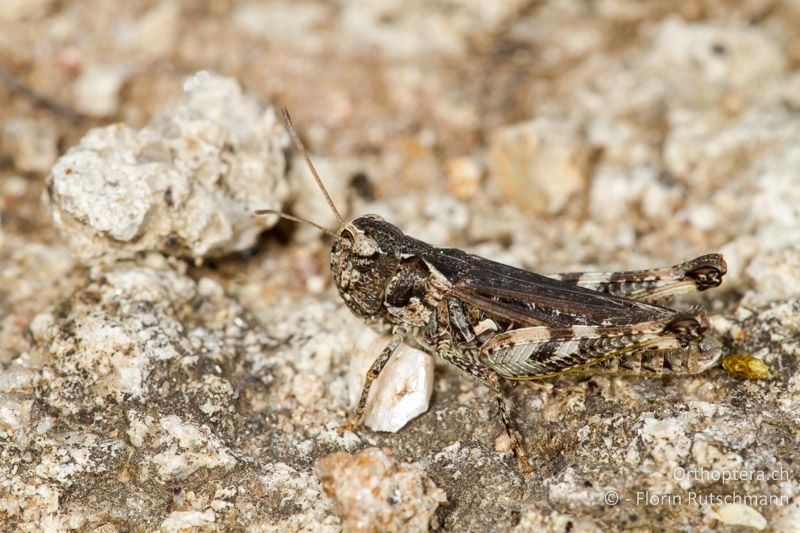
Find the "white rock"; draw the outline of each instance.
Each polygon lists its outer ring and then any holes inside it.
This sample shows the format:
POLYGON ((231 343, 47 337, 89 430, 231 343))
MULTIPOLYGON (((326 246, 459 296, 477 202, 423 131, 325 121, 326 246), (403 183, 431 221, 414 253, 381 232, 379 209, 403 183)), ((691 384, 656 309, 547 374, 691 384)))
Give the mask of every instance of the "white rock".
MULTIPOLYGON (((397 350, 373 384, 371 388, 364 421, 365 425, 375 431, 396 432, 417 416, 427 410, 433 387, 434 364, 432 358, 423 352, 403 344, 397 350)), ((366 373, 375 359, 387 345, 389 339, 378 335, 366 327, 358 340, 348 374, 350 402, 353 407, 357 404, 362 390, 366 373)))
POLYGON ((583 193, 587 184, 586 165, 588 153, 587 146, 574 127, 569 125, 565 119, 540 118, 530 122, 505 127, 495 131, 490 139, 489 169, 491 177, 509 198, 525 210, 533 212, 556 213, 565 208, 570 200, 583 193))
POLYGON ((4 395, 0 395, 0 430, 16 431, 29 421, 30 414, 30 410, 33 404, 32 401, 19 400, 9 396, 4 395))
POLYGON ((214 523, 216 517, 213 509, 208 508, 204 511, 173 511, 161 522, 160 530, 165 533, 178 533, 192 529, 210 525, 214 523))
POLYGON ((724 524, 745 526, 761 530, 765 529, 768 524, 766 519, 756 510, 749 506, 738 503, 731 503, 718 506, 712 505, 710 509, 710 515, 724 524))
POLYGON ((54 123, 49 120, 26 118, 9 118, 4 121, 2 128, 2 142, 4 150, 12 154, 15 168, 22 172, 44 173, 48 172, 58 156, 58 132, 54 123))
POLYGON ((137 448, 141 447, 149 430, 149 417, 139 417, 137 413, 131 410, 127 415, 129 424, 127 434, 132 445, 137 448))
POLYGON ((55 318, 50 312, 43 312, 34 316, 29 325, 29 330, 34 339, 38 341, 45 339, 49 329, 55 324, 55 318))
POLYGON ((745 274, 754 289, 746 294, 745 300, 747 304, 755 306, 764 305, 771 301, 788 299, 800 293, 800 243, 791 247, 766 253, 755 257, 745 270, 745 274))
POLYGON ((166 0, 157 4, 138 19, 136 29, 138 49, 149 58, 159 58, 167 56, 173 52, 177 41, 181 11, 180 3, 174 0, 166 0))
POLYGON ((699 90, 695 98, 707 97, 710 89, 716 84, 721 88, 749 88, 783 72, 786 67, 786 57, 778 42, 761 27, 753 25, 693 24, 673 16, 658 26, 654 47, 650 59, 660 71, 677 73, 686 93, 699 90))
POLYGON ((473 157, 467 156, 462 156, 448 160, 446 166, 448 189, 455 197, 464 200, 470 200, 479 190, 482 174, 482 170, 479 164, 473 157))
POLYGON ((170 446, 168 449, 154 456, 152 460, 160 477, 164 479, 183 479, 201 468, 221 468, 225 470, 230 470, 236 466, 237 462, 231 451, 218 436, 214 435, 206 425, 201 426, 190 422, 185 422, 175 415, 169 415, 161 418, 159 424, 162 431, 161 442, 170 446))
POLYGON ((686 457, 690 453, 691 440, 686 434, 687 420, 672 417, 661 419, 646 417, 639 432, 643 442, 649 447, 651 455, 660 462, 675 462, 680 458, 686 457))
POLYGON ((128 75, 126 68, 120 65, 92 65, 84 70, 74 84, 73 88, 75 95, 75 108, 82 113, 95 117, 105 117, 118 114, 120 101, 120 91, 128 75))
MULTIPOLYGON (((106 234, 116 241, 128 241, 138 237, 142 230, 145 218, 151 210, 150 192, 144 184, 155 177, 156 168, 151 167, 149 175, 142 175, 135 164, 115 161, 108 164, 105 155, 99 152, 77 149, 59 160, 53 169, 53 195, 60 200, 60 207, 68 214, 79 217, 85 217, 86 223, 97 232, 106 234)), ((119 124, 108 128, 91 130, 82 141, 87 144, 97 145, 122 137, 129 137, 129 131, 119 124)))
POLYGON ((795 501, 785 506, 776 512, 771 521, 772 530, 776 533, 796 533, 800 532, 800 500, 795 499, 795 501))
POLYGON ((198 448, 204 444, 206 439, 198 427, 190 423, 184 423, 177 415, 169 415, 162 418, 160 422, 160 427, 176 440, 181 448, 192 449, 198 448))
POLYGON ((259 232, 275 222, 252 215, 256 208, 278 208, 288 193, 284 178, 284 157, 282 151, 288 140, 272 109, 263 107, 256 99, 245 94, 235 81, 203 72, 186 80, 184 98, 176 107, 158 117, 148 126, 137 132, 121 124, 90 130, 80 143, 57 161, 49 177, 50 204, 55 223, 81 260, 87 263, 108 262, 146 251, 194 257, 217 256, 246 248, 254 243, 259 232))
POLYGON ((20 365, 11 365, 4 368, 0 375, 0 392, 4 393, 21 391, 22 390, 31 390, 36 376, 35 371, 20 365))
POLYGON ((189 342, 183 332, 183 326, 175 316, 174 307, 185 305, 195 295, 195 282, 173 270, 156 271, 121 263, 105 273, 101 282, 94 283, 93 302, 77 297, 71 304, 66 317, 60 317, 39 338, 47 347, 48 356, 45 368, 47 374, 48 402, 52 408, 72 412, 81 408, 75 400, 76 387, 82 390, 81 400, 94 407, 113 400, 142 401, 152 392, 149 378, 154 364, 173 359, 190 350, 189 342))

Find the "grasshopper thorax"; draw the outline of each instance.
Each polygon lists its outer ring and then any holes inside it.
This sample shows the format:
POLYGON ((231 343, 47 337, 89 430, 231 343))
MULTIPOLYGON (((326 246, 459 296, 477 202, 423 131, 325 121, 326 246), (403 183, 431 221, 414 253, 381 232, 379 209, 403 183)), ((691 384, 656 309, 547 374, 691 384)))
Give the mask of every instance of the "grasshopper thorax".
POLYGON ((381 311, 386 288, 397 270, 400 260, 401 245, 404 235, 399 229, 376 215, 363 215, 341 226, 332 246, 330 265, 333 279, 343 300, 356 315, 365 318, 375 315, 381 311))

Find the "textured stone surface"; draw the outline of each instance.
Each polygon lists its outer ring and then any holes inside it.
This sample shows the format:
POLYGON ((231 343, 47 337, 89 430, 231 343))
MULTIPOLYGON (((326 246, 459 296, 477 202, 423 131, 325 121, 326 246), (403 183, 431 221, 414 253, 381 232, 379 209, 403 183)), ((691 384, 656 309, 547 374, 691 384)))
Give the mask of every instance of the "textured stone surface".
POLYGON ((587 186, 587 167, 591 149, 588 143, 577 134, 564 117, 551 119, 543 118, 527 123, 504 127, 495 132, 490 143, 490 175, 507 196, 526 212, 555 214, 563 210, 570 201, 578 198, 587 186))
POLYGON ((3 150, 9 153, 13 159, 15 168, 22 172, 29 172, 44 173, 48 172, 58 156, 57 148, 58 134, 56 127, 48 120, 25 118, 10 118, 4 122, 2 134, 3 150))
POLYGON ((254 98, 243 93, 236 81, 201 72, 186 80, 184 98, 177 107, 160 115, 149 126, 137 131, 121 124, 88 131, 80 143, 57 161, 49 178, 49 193, 55 222, 84 262, 108 261, 132 256, 134 252, 153 251, 196 258, 213 257, 252 246, 258 233, 269 225, 251 214, 255 209, 278 207, 287 194, 282 149, 286 143, 286 136, 271 109, 263 109, 254 98))
POLYGON ((383 490, 407 473, 414 481, 401 504, 371 499, 373 510, 415 509, 413 523, 449 531, 755 530, 794 531, 798 523, 800 404, 799 172, 800 16, 796 3, 684 0, 668 3, 621 0, 434 4, 429 2, 219 2, 145 1, 14 2, 0 10, 0 500, 0 521, 10 530, 168 530, 341 531, 349 517, 365 516, 350 497, 367 485, 383 490), (250 217, 254 207, 280 208, 334 228, 336 222, 288 141, 269 106, 287 105, 343 215, 377 212, 415 237, 541 272, 659 267, 717 249, 724 253, 730 270, 722 287, 674 305, 705 305, 724 352, 763 361, 773 377, 758 381, 734 380, 719 368, 688 379, 647 380, 599 377, 506 387, 535 473, 521 478, 489 391, 444 363, 436 363, 429 407, 394 434, 363 429, 340 438, 335 430, 349 415, 357 364, 375 356, 358 347, 367 327, 344 308, 329 279, 328 237, 285 221, 255 240, 274 220, 250 217), (513 187, 498 186, 496 160, 516 162, 513 187), (186 87, 184 76, 202 69, 224 73, 228 78, 193 77, 186 87), (497 143, 495 135, 521 130, 523 143, 497 143), (327 456, 326 485, 314 468, 327 456), (527 194, 546 199, 531 213, 527 194))
POLYGON ((422 468, 416 465, 395 462, 389 450, 369 448, 352 455, 340 452, 323 457, 317 464, 315 470, 326 492, 338 502, 344 527, 353 532, 382 531, 427 531, 436 509, 439 505, 448 503, 446 494, 429 479, 422 468))

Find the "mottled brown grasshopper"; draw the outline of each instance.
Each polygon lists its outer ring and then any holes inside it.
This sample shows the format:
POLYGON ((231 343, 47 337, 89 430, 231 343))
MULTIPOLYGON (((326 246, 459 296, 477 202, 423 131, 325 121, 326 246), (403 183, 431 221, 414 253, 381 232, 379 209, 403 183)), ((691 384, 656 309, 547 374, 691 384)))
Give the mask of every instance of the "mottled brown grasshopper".
POLYGON ((340 295, 351 311, 382 332, 390 332, 393 338, 369 368, 357 408, 347 423, 339 427, 340 434, 361 426, 371 384, 403 341, 442 358, 488 385, 494 391, 505 428, 524 473, 532 471, 509 414, 499 380, 533 380, 574 373, 684 374, 698 373, 715 364, 721 354, 718 341, 706 335, 709 321, 704 310, 677 311, 655 303, 676 294, 719 286, 727 268, 721 254, 705 255, 678 265, 659 269, 608 273, 571 273, 546 276, 518 269, 455 249, 438 248, 403 234, 401 230, 376 215, 365 215, 346 222, 335 207, 284 109, 283 115, 287 128, 341 226, 335 232, 303 219, 271 210, 259 210, 256 214, 274 214, 313 225, 334 238, 329 266, 340 295))

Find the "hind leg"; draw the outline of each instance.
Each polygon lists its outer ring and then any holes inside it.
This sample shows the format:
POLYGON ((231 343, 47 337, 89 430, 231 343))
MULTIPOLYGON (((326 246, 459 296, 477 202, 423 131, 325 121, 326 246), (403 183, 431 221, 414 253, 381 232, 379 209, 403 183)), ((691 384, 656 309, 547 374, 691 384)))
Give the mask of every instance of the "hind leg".
POLYGON ((503 394, 498 375, 491 371, 487 371, 485 375, 485 379, 494 392, 505 429, 511 441, 512 448, 517 456, 520 465, 520 469, 523 474, 530 474, 532 471, 527 455, 523 447, 518 430, 514 427, 505 398, 503 394))

